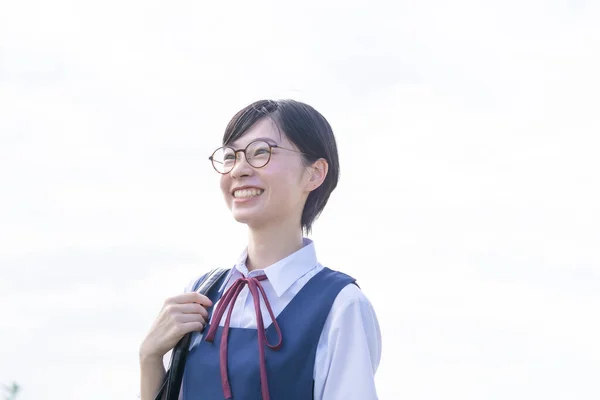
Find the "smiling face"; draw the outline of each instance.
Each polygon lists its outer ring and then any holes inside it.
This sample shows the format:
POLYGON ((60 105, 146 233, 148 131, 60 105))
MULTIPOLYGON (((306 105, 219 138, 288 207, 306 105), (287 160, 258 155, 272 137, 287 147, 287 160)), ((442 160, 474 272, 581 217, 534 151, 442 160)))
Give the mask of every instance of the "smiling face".
POLYGON ((301 227, 305 233, 310 233, 313 223, 323 210, 339 180, 339 161, 336 142, 331 126, 322 114, 308 104, 293 100, 258 100, 238 111, 229 122, 224 132, 222 142, 227 147, 216 150, 210 158, 215 170, 221 174, 221 187, 226 201, 236 220, 247 224, 251 228, 261 228, 265 225, 285 223, 290 228, 301 227), (250 153, 250 165, 240 150, 245 149, 250 153), (265 151, 264 140, 276 147, 265 151), (256 147, 256 140, 263 141, 263 145, 256 147), (250 143, 255 150, 246 149, 250 143))
POLYGON ((227 146, 237 150, 244 149, 250 143, 258 139, 283 148, 273 148, 269 162, 263 168, 255 168, 250 165, 242 153, 238 153, 238 157, 232 170, 227 174, 221 175, 220 185, 226 202, 236 221, 247 224, 250 228, 257 229, 273 224, 290 223, 299 227, 303 208, 310 191, 314 189, 314 180, 311 174, 311 167, 307 167, 296 146, 281 132, 270 118, 266 117, 259 120, 240 137, 227 146))

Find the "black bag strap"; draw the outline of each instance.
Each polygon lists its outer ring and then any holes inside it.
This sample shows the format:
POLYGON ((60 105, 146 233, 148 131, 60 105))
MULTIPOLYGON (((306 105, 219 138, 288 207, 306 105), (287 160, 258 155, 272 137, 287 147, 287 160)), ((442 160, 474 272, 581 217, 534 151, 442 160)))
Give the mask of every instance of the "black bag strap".
MULTIPOLYGON (((182 382, 188 352, 192 334, 188 333, 182 337, 173 349, 171 356, 171 361, 169 369, 166 373, 162 384, 154 400, 178 400, 182 382)), ((208 297, 212 290, 218 286, 218 283, 222 281, 229 269, 221 268, 216 268, 207 273, 195 286, 193 290, 208 297)))

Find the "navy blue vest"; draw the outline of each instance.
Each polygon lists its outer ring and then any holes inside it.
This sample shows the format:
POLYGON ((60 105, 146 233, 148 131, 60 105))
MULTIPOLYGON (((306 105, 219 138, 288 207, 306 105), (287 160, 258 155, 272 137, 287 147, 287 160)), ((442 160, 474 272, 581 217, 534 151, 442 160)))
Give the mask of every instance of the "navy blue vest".
MULTIPOLYGON (((265 346, 266 363, 270 396, 272 400, 309 400, 313 398, 313 376, 317 346, 324 325, 332 305, 339 292, 347 285, 356 282, 353 278, 345 274, 324 268, 306 283, 305 285, 276 318, 282 331, 283 341, 282 347, 276 351, 265 346)), ((228 343, 228 374, 233 396, 237 400, 261 400, 261 394, 257 330, 245 328, 230 328, 228 343)), ((224 396, 220 376, 219 347, 223 328, 219 326, 214 342, 210 343, 203 340, 189 352, 186 364, 183 383, 183 400, 223 400, 224 396)), ((271 343, 277 343, 277 335, 272 323, 266 330, 267 339, 271 343)), ((223 293, 218 293, 210 297, 214 304, 223 293)))

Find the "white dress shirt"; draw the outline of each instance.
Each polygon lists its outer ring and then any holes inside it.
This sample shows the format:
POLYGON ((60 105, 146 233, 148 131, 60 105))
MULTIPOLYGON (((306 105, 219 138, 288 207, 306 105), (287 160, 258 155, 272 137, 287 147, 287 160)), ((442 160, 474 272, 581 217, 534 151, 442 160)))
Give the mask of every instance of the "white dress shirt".
MULTIPOLYGON (((322 331, 317 348, 313 377, 315 382, 314 395, 315 400, 376 400, 377 396, 374 381, 374 376, 380 361, 381 351, 381 336, 378 321, 372 305, 361 290, 355 285, 351 284, 342 289, 333 303, 322 331)), ((317 260, 314 243, 305 237, 303 248, 263 270, 248 271, 246 266, 247 250, 244 251, 224 282, 221 289, 227 289, 240 277, 252 277, 264 274, 269 279, 261 282, 276 318, 306 283, 324 268, 317 260)), ((230 324, 232 328, 257 328, 253 297, 246 285, 240 293, 233 307, 230 324)), ((264 301, 260 301, 265 329, 272 322, 264 301)), ((195 334, 192 339, 191 347, 195 346, 202 338, 203 334, 195 334)), ((193 287, 194 281, 185 290, 190 291, 193 287)), ((221 318, 220 325, 224 325, 225 318, 221 318)))

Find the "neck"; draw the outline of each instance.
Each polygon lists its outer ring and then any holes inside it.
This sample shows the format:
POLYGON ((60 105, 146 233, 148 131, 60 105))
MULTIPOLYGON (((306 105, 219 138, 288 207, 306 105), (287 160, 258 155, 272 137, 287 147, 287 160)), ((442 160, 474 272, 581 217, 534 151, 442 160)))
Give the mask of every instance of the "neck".
POLYGON ((270 226, 260 230, 252 229, 249 230, 248 246, 248 257, 246 262, 246 266, 249 271, 265 268, 290 255, 299 250, 303 247, 303 231, 296 226, 288 224, 281 224, 277 226, 270 226))

